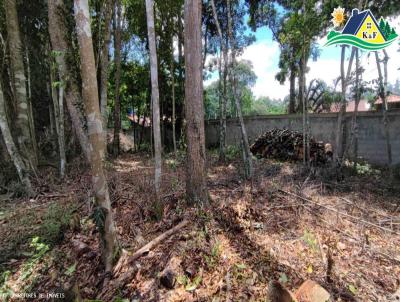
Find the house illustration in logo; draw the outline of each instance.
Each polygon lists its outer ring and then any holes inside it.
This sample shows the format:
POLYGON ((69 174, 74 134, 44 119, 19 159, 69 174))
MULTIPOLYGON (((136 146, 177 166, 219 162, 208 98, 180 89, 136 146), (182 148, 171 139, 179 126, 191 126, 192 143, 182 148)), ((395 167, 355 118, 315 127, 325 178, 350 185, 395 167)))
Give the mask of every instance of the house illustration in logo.
POLYGON ((360 13, 358 9, 353 9, 352 15, 346 24, 341 34, 346 34, 353 35, 359 38, 367 41, 371 43, 380 44, 387 42, 384 35, 379 27, 378 23, 373 15, 370 10, 366 10, 360 13))
POLYGON ((353 9, 352 14, 343 28, 342 32, 334 31, 329 32, 328 37, 327 46, 338 44, 344 44, 354 46, 364 50, 374 51, 383 49, 391 44, 396 40, 398 36, 394 28, 391 27, 388 22, 381 17, 378 22, 370 10, 365 10, 361 12, 357 9, 353 9))

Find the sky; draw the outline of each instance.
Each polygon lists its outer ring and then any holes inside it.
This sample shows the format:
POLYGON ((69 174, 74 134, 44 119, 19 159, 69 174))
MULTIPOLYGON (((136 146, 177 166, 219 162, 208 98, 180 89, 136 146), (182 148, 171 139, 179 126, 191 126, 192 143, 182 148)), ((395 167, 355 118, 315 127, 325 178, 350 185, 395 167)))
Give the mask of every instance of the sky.
MULTIPOLYGON (((244 49, 241 59, 250 60, 253 64, 254 70, 258 78, 256 84, 253 88, 253 92, 256 97, 265 96, 276 99, 284 99, 289 93, 289 83, 287 80, 283 86, 275 80, 275 76, 279 70, 278 65, 280 52, 279 47, 277 42, 273 41, 271 32, 266 26, 257 30, 256 34, 256 42, 244 49)), ((323 46, 326 42, 326 36, 318 40, 319 47, 321 51, 320 56, 315 62, 310 59, 308 66, 310 70, 306 75, 307 84, 313 79, 320 79, 325 81, 328 85, 333 86, 334 81, 340 74, 340 64, 341 50, 340 46, 323 46)), ((399 44, 395 42, 386 49, 390 58, 388 65, 388 82, 394 84, 400 77, 400 59, 399 44)), ((378 77, 378 75, 374 53, 363 52, 361 56, 361 64, 365 69, 363 79, 369 81, 378 77)), ((400 32, 400 16, 394 19, 389 19, 389 24, 400 32)), ((215 74, 210 79, 205 82, 205 86, 209 84, 217 78, 215 74)), ((349 48, 347 51, 347 59, 350 55, 349 48)))

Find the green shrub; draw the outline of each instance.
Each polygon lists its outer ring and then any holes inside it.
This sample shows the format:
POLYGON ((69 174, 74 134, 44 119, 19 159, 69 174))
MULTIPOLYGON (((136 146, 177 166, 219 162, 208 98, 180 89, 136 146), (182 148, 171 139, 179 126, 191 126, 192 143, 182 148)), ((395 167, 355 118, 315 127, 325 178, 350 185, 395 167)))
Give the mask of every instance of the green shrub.
POLYGON ((71 218, 75 208, 71 206, 63 206, 55 203, 50 205, 45 214, 43 218, 43 222, 40 228, 39 232, 39 236, 47 243, 51 245, 55 245, 63 239, 64 233, 68 227, 71 218))
POLYGON ((241 150, 240 146, 232 145, 227 146, 225 153, 227 161, 231 161, 238 158, 241 154, 241 150))

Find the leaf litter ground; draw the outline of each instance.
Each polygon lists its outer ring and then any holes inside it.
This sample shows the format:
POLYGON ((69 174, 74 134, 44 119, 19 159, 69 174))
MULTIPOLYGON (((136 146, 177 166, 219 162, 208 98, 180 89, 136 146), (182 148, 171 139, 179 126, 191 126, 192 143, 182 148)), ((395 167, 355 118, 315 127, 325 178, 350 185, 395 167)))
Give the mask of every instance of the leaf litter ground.
POLYGON ((154 207, 152 194, 153 164, 148 155, 125 154, 115 161, 107 163, 109 185, 121 248, 134 252, 145 244, 185 219, 191 219, 189 224, 133 263, 133 273, 127 282, 102 289, 104 277, 99 251, 98 234, 90 216, 94 206, 90 191, 90 176, 86 167, 77 161, 70 166, 69 178, 56 184, 56 172, 50 168, 41 172, 43 176, 36 181, 41 193, 33 200, 1 201, 0 220, 1 268, 3 275, 0 281, 0 291, 48 293, 61 292, 68 297, 79 296, 83 299, 100 298, 104 301, 220 301, 266 301, 269 281, 278 280, 291 290, 298 288, 306 279, 312 279, 327 289, 335 301, 386 301, 400 286, 400 201, 396 182, 387 182, 385 175, 347 175, 344 181, 326 181, 317 173, 305 173, 299 164, 260 160, 256 162, 256 174, 252 183, 242 180, 240 161, 234 160, 224 165, 218 163, 214 155, 209 155, 208 183, 211 205, 207 207, 188 207, 185 202, 184 161, 182 156, 165 158, 162 186, 163 208, 154 207), (159 282, 165 267, 171 267, 176 281, 171 290, 166 288, 159 282), (49 250, 35 260, 38 253, 29 243, 36 235, 48 246, 49 250), (55 230, 48 226, 59 220, 58 211, 68 214, 68 221, 55 230))

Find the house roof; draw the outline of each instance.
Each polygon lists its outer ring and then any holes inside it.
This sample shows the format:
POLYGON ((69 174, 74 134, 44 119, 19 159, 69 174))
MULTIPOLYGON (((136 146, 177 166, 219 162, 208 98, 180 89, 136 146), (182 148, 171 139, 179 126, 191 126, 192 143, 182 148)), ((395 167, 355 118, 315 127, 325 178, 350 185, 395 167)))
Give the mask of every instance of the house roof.
POLYGON ((381 31, 377 21, 373 15, 370 10, 365 10, 361 12, 360 13, 358 9, 353 9, 352 14, 350 18, 347 22, 342 32, 342 34, 347 34, 356 35, 363 23, 367 16, 370 16, 373 21, 380 32, 384 38, 385 40, 385 37, 381 31))
POLYGON ((350 34, 355 35, 358 31, 362 24, 365 19, 370 12, 369 10, 366 10, 360 13, 357 9, 352 10, 352 15, 350 18, 347 22, 342 32, 342 34, 350 34))
MULTIPOLYGON (((400 103, 400 95, 390 94, 392 95, 387 96, 386 100, 388 104, 389 103, 400 103)), ((376 100, 375 105, 382 104, 382 100, 380 97, 376 100)))
MULTIPOLYGON (((360 100, 358 107, 358 111, 360 112, 369 111, 371 106, 370 105, 367 100, 360 100)), ((353 100, 348 102, 346 108, 346 112, 354 112, 355 110, 355 100, 353 100)), ((340 110, 341 105, 340 103, 336 103, 331 105, 330 112, 339 112, 340 110)))

